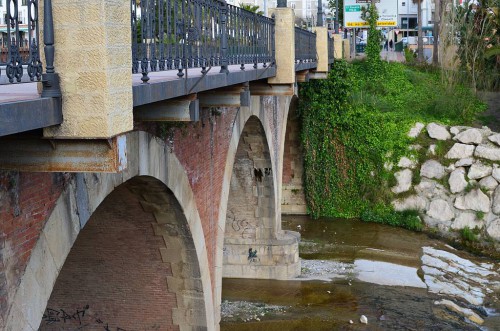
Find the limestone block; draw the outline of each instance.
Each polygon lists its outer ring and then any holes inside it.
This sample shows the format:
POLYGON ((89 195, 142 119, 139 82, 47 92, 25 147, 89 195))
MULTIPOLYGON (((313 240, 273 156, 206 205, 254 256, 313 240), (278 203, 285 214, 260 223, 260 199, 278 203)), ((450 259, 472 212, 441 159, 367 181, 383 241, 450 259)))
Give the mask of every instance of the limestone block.
POLYGON ((462 159, 471 157, 473 155, 475 147, 472 145, 463 144, 459 143, 455 143, 445 156, 445 158, 452 159, 462 159))
POLYGON ((478 179, 483 178, 492 174, 492 167, 487 165, 485 165, 479 162, 477 162, 472 165, 469 170, 468 174, 468 178, 471 179, 478 179))
POLYGON ((395 173, 394 175, 397 181, 397 186, 393 187, 391 191, 396 194, 408 191, 409 190, 411 186, 412 176, 412 171, 408 169, 406 169, 395 173))
POLYGON ((426 177, 431 179, 434 178, 441 179, 445 174, 445 170, 443 166, 437 161, 433 160, 427 160, 421 167, 420 174, 422 177, 426 177))
POLYGON ((455 166, 458 168, 459 167, 469 166, 473 164, 474 163, 474 159, 470 157, 468 158, 464 158, 459 160, 455 162, 455 166))
POLYGON ((493 161, 500 161, 500 148, 489 147, 480 145, 482 146, 477 146, 474 154, 475 156, 493 161))
POLYGON ((453 222, 451 226, 451 228, 455 230, 459 230, 464 228, 467 227, 471 229, 473 229, 476 227, 480 228, 484 225, 483 221, 479 220, 476 219, 476 214, 471 212, 460 212, 453 222))
POLYGON ((412 138, 416 138, 420 134, 422 130, 425 126, 423 123, 417 122, 410 130, 408 134, 408 137, 412 138))
POLYGON ((479 181, 479 186, 489 191, 492 190, 493 190, 498 186, 498 182, 491 176, 489 176, 484 178, 479 181))
POLYGON ((486 229, 487 234, 492 238, 498 241, 500 241, 500 219, 496 219, 489 224, 486 229))
POLYGON ((436 155, 436 151, 437 145, 435 144, 431 144, 428 149, 427 154, 430 155, 434 155, 432 156, 436 155))
POLYGON ((500 166, 499 168, 497 164, 494 164, 493 167, 492 174, 493 178, 494 178, 498 181, 500 181, 500 166))
POLYGON ((450 309, 451 310, 467 318, 474 323, 481 325, 484 323, 484 320, 476 313, 472 310, 467 308, 463 308, 459 306, 453 302, 449 300, 444 299, 440 301, 436 301, 435 304, 440 305, 444 305, 450 309))
POLYGON ((454 212, 447 201, 440 199, 435 200, 431 201, 429 208, 427 212, 427 215, 439 221, 451 221, 455 216, 454 212))
POLYGON ((494 214, 500 215, 500 186, 498 186, 495 190, 493 195, 492 198, 492 210, 494 214))
POLYGON ((441 140, 447 140, 451 138, 451 136, 446 127, 435 123, 429 123, 427 126, 427 131, 430 137, 434 139, 441 140))
POLYGON ((403 157, 399 160, 398 165, 398 167, 403 168, 408 168, 413 169, 415 168, 417 164, 416 160, 411 159, 407 157, 403 157))
POLYGON ((450 174, 449 181, 450 191, 453 193, 457 193, 461 192, 466 188, 468 183, 465 179, 465 169, 461 167, 455 170, 450 174))
POLYGON ((500 145, 500 133, 496 133, 498 134, 494 134, 488 137, 488 140, 498 145, 500 145))
POLYGON ((328 62, 328 37, 329 39, 327 27, 314 27, 312 32, 316 32, 316 50, 318 59, 316 71, 320 72, 328 72, 329 67, 328 62))
POLYGON ((427 202, 424 198, 417 195, 413 195, 403 199, 399 199, 392 202, 392 207, 393 205, 394 210, 398 211, 413 210, 423 211, 425 210, 427 206, 427 202))
POLYGON ((420 195, 429 198, 431 198, 436 187, 436 182, 432 180, 430 180, 423 178, 419 184, 415 186, 415 189, 419 196, 420 195))
POLYGON ((456 135, 453 139, 465 144, 475 144, 477 145, 481 143, 483 138, 481 133, 478 129, 472 128, 464 131, 456 135))
POLYGON ((480 189, 475 189, 470 192, 464 196, 460 196, 456 198, 455 203, 455 207, 462 210, 471 210, 478 211, 486 213, 490 211, 490 200, 487 195, 483 193, 480 189))

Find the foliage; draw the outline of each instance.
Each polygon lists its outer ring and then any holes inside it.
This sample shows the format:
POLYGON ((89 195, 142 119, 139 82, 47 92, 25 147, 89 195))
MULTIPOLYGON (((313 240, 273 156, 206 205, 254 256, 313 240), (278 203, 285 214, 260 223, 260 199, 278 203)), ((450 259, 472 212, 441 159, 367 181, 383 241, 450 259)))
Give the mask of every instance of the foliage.
POLYGON ((461 236, 464 241, 473 242, 478 240, 475 233, 474 234, 474 230, 472 230, 468 227, 467 226, 460 230, 460 234, 461 236))
POLYGON ((449 12, 444 18, 446 26, 449 27, 443 37, 444 45, 456 45, 460 71, 466 74, 466 79, 474 89, 500 89, 500 17, 499 12, 500 4, 500 0, 485 0, 478 2, 468 0, 454 10, 449 12))
POLYGON ((381 31, 377 29, 377 22, 379 15, 377 9, 375 5, 370 5, 368 8, 362 7, 362 11, 361 18, 369 23, 367 46, 366 44, 365 52, 367 56, 367 60, 371 68, 370 73, 374 71, 379 71, 381 66, 380 50, 380 46, 382 39, 381 31))
POLYGON ((361 213, 360 217, 363 221, 370 222, 382 223, 394 226, 402 227, 410 230, 417 231, 422 231, 423 225, 417 211, 410 210, 401 212, 395 211, 393 209, 381 204, 377 204, 372 208, 366 209, 361 213))
MULTIPOLYGON (((407 133, 414 123, 435 121, 447 124, 470 124, 483 106, 467 88, 460 86, 450 91, 440 84, 439 72, 428 72, 396 63, 381 62, 379 70, 367 75, 372 66, 366 61, 349 64, 344 61, 336 61, 327 79, 311 81, 300 85, 299 110, 303 125, 301 137, 304 148, 305 189, 306 199, 312 216, 357 217, 363 212, 366 219, 378 219, 383 216, 366 216, 378 205, 387 206, 392 198, 389 180, 393 175, 382 166, 387 162, 396 163, 402 155, 409 155, 408 146, 412 143, 407 133)), ((381 215, 394 219, 396 214, 385 211, 381 215)))
POLYGON ((338 4, 338 17, 339 27, 341 24, 344 20, 343 16, 344 6, 344 1, 342 0, 328 0, 328 7, 332 13, 336 10, 336 5, 338 4))
POLYGON ((241 3, 239 3, 239 7, 245 10, 255 13, 259 15, 263 15, 264 13, 264 12, 258 9, 261 8, 257 5, 241 3))

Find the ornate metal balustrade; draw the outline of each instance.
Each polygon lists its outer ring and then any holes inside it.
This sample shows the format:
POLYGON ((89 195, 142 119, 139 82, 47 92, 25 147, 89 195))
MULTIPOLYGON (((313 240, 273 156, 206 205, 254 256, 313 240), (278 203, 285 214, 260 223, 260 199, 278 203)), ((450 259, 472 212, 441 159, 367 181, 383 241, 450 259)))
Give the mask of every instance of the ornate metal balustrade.
POLYGON ((4 83, 21 83, 26 71, 30 81, 41 80, 42 72, 42 63, 40 59, 39 38, 39 0, 30 0, 26 3, 28 11, 27 22, 23 22, 20 17, 21 7, 21 0, 6 0, 6 6, 5 22, 6 28, 6 36, 0 43, 0 77, 5 74, 7 79, 0 80, 4 83))
POLYGON ((334 62, 335 55, 334 52, 334 40, 329 35, 328 37, 328 63, 330 64, 334 62))
POLYGON ((132 73, 142 73, 142 81, 146 83, 149 79, 149 72, 155 71, 178 70, 177 77, 183 77, 187 68, 200 68, 204 75, 212 66, 221 66, 221 72, 228 72, 228 65, 235 64, 241 65, 241 69, 245 69, 244 64, 253 64, 255 69, 260 62, 265 66, 274 63, 274 19, 264 17, 237 7, 228 5, 224 1, 214 0, 131 0, 132 58, 132 73))
POLYGON ((297 64, 308 63, 314 63, 317 61, 316 42, 316 34, 298 27, 295 27, 295 61, 297 64))

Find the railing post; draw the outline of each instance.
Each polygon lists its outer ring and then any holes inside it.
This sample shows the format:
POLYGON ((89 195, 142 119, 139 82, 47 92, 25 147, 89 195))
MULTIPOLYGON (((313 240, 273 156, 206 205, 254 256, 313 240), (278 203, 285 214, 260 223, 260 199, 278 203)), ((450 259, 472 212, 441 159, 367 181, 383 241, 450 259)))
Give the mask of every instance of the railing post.
POLYGON ((220 8, 221 12, 221 66, 220 73, 224 73, 229 74, 228 65, 228 48, 227 23, 227 16, 228 6, 225 0, 221 0, 221 4, 220 8))
POLYGON ((43 83, 42 97, 62 97, 60 87, 58 74, 55 72, 54 63, 55 52, 54 41, 54 31, 53 22, 52 5, 51 0, 44 0, 44 51, 46 62, 46 72, 42 76, 42 85, 43 83))

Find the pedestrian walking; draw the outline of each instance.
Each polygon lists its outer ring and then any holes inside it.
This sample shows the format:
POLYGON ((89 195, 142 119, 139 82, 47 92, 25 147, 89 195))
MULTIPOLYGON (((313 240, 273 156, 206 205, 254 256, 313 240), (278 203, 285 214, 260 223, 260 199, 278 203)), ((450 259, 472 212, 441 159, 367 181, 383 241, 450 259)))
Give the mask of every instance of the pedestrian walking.
POLYGON ((386 38, 384 45, 384 48, 387 52, 388 50, 388 41, 386 38))
POLYGON ((389 42, 389 47, 392 52, 393 49, 393 42, 392 38, 389 42))

